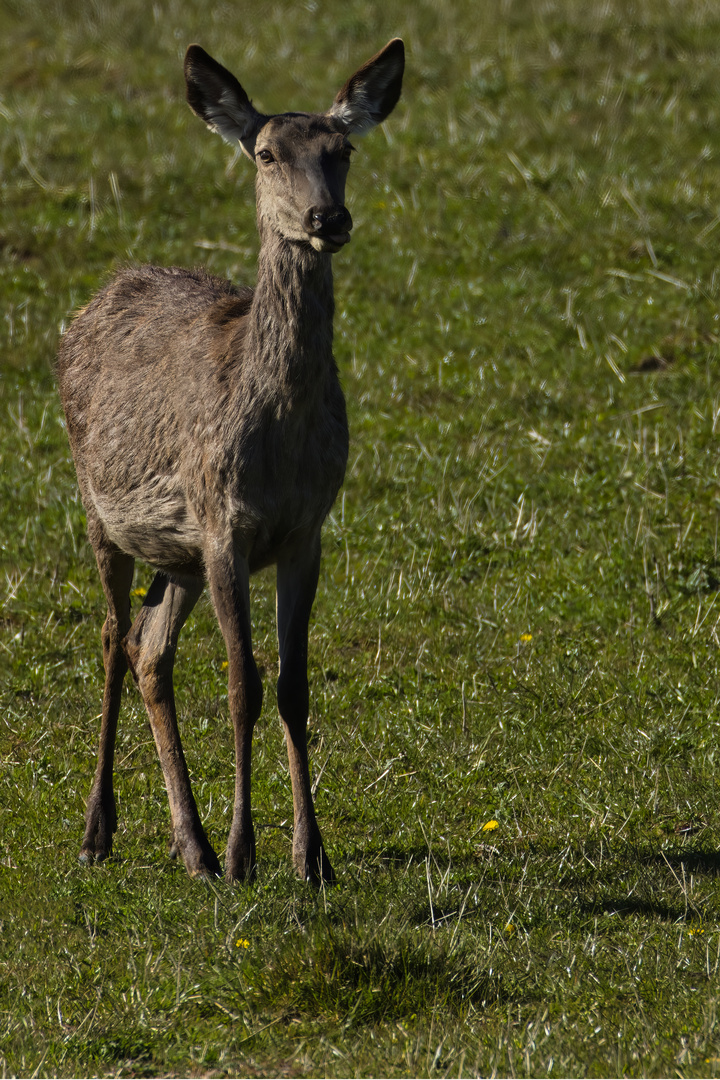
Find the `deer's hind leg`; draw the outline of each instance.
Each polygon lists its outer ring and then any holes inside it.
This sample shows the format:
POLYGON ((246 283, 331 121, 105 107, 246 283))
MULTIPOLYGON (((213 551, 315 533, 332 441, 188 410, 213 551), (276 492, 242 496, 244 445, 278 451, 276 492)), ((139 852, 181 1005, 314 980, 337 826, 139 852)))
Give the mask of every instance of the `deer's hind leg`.
POLYGON ((113 781, 114 752, 123 681, 128 667, 122 643, 130 627, 130 591, 133 577, 134 557, 122 553, 107 540, 101 526, 88 515, 90 536, 94 549, 101 580, 107 602, 107 614, 102 630, 102 638, 105 678, 100 739, 96 772, 87 805, 85 819, 86 826, 79 858, 85 864, 103 861, 110 853, 117 823, 113 781))
POLYGON ((219 862, 202 826, 192 791, 178 728, 173 686, 173 668, 179 633, 203 590, 203 578, 186 576, 170 578, 159 572, 154 579, 124 644, 126 656, 147 711, 165 779, 171 811, 173 834, 173 853, 181 855, 190 876, 214 876, 220 874, 219 862))

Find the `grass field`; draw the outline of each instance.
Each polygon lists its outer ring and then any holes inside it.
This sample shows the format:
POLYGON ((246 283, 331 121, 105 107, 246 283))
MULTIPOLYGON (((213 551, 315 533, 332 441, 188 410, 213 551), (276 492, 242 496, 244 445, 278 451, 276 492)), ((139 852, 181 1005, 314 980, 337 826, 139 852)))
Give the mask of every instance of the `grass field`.
MULTIPOLYGON (((433 0, 231 4, 182 0, 1 0, 0 30, 0 1073, 10 1076, 714 1076, 720 1074, 720 815, 718 810, 720 423, 720 6, 703 0, 433 0), (336 352, 348 400, 352 449, 345 488, 325 528, 323 569, 311 632, 311 748, 321 828, 340 884, 317 895, 291 874, 291 790, 275 701, 274 581, 269 572, 252 583, 256 653, 269 678, 253 766, 259 873, 254 887, 194 883, 168 858, 169 810, 149 728, 135 688, 126 687, 115 778, 120 818, 113 859, 90 872, 76 863, 94 764, 103 678, 99 633, 104 610, 54 384, 53 362, 61 329, 116 267, 128 261, 196 265, 252 283, 257 249, 251 166, 207 132, 184 104, 180 57, 195 39, 235 71, 260 109, 326 108, 345 77, 396 33, 409 50, 403 100, 384 128, 362 142, 349 178, 354 241, 336 260, 336 352)), ((201 601, 181 638, 176 681, 182 733, 201 813, 220 855, 231 817, 233 766, 222 643, 208 599, 201 601)))

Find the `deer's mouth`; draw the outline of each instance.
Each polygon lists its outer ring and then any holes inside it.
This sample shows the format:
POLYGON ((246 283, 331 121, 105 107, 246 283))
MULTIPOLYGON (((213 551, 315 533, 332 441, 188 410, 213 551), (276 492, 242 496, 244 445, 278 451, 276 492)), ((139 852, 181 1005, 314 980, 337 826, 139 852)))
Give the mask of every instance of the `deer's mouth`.
POLYGON ((328 253, 336 253, 345 245, 350 242, 351 236, 349 232, 335 233, 328 235, 313 235, 309 238, 312 246, 318 251, 328 253))

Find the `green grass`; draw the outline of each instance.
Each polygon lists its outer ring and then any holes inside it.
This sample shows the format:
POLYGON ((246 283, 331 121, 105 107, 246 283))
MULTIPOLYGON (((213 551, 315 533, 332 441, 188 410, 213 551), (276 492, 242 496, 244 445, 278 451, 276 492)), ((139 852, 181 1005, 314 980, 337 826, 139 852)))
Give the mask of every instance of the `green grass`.
MULTIPOLYGON (((715 1076, 720 1070, 720 818, 718 814, 720 567, 719 242, 720 10, 700 0, 548 0, 256 5, 5 0, 0 9, 0 508, 0 1067, 5 1075, 542 1076, 715 1076), (257 248, 251 169, 195 120, 183 102, 181 54, 194 39, 235 70, 260 109, 326 108, 345 77, 395 33, 406 38, 408 65, 403 101, 383 130, 363 140, 349 179, 354 242, 336 261, 336 351, 348 400, 352 438, 347 484, 325 528, 323 568, 311 635, 311 748, 321 826, 340 885, 316 896, 290 872, 291 795, 272 682, 276 661, 271 573, 252 583, 256 653, 269 678, 253 766, 260 878, 254 887, 193 883, 167 856, 169 810, 148 725, 136 691, 126 687, 116 778, 120 822, 113 859, 91 872, 76 863, 94 763, 103 677, 99 633, 104 612, 51 370, 61 328, 118 265, 131 261, 202 266, 252 282, 257 248)), ((231 817, 233 766, 221 638, 206 598, 186 626, 177 663, 178 708, 195 791, 212 840, 221 853, 231 817)))

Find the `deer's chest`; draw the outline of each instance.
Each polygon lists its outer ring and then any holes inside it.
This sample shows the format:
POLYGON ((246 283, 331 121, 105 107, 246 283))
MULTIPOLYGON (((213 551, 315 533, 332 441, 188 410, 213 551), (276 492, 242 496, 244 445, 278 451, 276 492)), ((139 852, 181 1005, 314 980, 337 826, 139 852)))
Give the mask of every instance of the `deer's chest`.
POLYGON ((248 547, 252 564, 261 565, 273 561, 276 553, 293 536, 318 531, 334 502, 344 477, 348 453, 348 431, 344 399, 339 387, 318 408, 265 417, 255 430, 251 441, 244 440, 233 469, 230 505, 233 531, 248 547))

